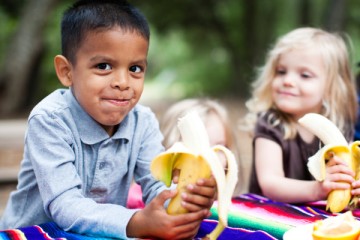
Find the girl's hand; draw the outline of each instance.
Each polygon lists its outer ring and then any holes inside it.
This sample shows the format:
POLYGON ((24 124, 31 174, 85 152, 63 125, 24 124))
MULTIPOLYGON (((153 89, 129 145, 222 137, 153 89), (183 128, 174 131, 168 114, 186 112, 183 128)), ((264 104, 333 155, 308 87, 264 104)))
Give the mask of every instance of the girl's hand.
MULTIPOLYGON (((346 162, 337 156, 333 154, 329 160, 326 164, 326 177, 324 181, 322 183, 322 192, 323 198, 326 198, 330 191, 338 189, 346 189, 350 188, 350 186, 354 181, 354 174, 352 170, 347 164, 346 162)), ((360 194, 360 190, 359 188, 359 192, 360 194)))
POLYGON ((357 181, 353 181, 352 184, 352 189, 351 194, 354 196, 360 195, 360 180, 355 180, 357 181))

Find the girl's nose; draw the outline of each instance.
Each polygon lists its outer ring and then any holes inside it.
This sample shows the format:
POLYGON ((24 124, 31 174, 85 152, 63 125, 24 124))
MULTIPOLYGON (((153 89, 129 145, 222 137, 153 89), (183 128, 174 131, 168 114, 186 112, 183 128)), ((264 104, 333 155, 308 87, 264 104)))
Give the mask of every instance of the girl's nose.
POLYGON ((288 73, 284 75, 283 78, 283 85, 286 86, 293 86, 294 84, 294 76, 292 74, 288 73))

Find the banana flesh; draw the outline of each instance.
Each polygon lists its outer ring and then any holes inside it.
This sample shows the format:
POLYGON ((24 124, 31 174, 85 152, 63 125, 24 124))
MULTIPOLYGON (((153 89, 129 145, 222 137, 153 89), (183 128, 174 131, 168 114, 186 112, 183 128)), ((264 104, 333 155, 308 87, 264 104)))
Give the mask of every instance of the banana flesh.
MULTIPOLYGON (((319 114, 314 113, 310 113, 303 116, 299 121, 299 123, 312 133, 318 137, 325 145, 319 152, 309 159, 308 166, 309 170, 315 178, 316 180, 321 181, 325 179, 326 171, 326 161, 331 158, 331 155, 335 155, 345 161, 355 174, 355 179, 359 179, 359 173, 360 151, 359 152, 360 141, 356 141, 350 144, 347 141, 335 124, 325 117, 319 114)), ((358 201, 358 197, 352 198, 351 193, 351 186, 349 183, 349 188, 345 190, 334 190, 330 192, 327 198, 327 204, 326 209, 329 210, 333 213, 340 212, 350 205, 352 207, 356 207, 358 201)))
POLYGON ((198 179, 203 178, 209 178, 212 174, 216 180, 217 190, 218 211, 219 217, 219 223, 213 231, 207 236, 209 240, 217 239, 227 225, 227 217, 232 197, 238 178, 238 167, 233 153, 228 149, 223 146, 218 146, 210 147, 209 138, 205 127, 202 121, 196 112, 190 112, 178 120, 178 128, 180 132, 182 141, 176 143, 165 152, 160 154, 153 159, 150 169, 153 176, 157 179, 164 182, 169 187, 172 181, 172 174, 174 169, 180 169, 179 180, 177 186, 178 193, 175 197, 171 199, 167 209, 168 214, 180 214, 188 212, 181 205, 181 194, 186 191, 187 184, 195 184, 198 179), (217 151, 223 152, 226 158, 228 169, 226 175, 217 151))

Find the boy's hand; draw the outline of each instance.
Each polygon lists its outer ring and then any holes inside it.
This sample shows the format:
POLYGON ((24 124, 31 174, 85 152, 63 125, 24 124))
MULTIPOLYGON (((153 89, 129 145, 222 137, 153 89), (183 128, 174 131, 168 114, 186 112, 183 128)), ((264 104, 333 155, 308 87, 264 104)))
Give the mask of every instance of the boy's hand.
MULTIPOLYGON (((193 212, 198 211, 204 209, 210 209, 216 197, 216 179, 212 176, 208 179, 199 179, 194 186, 192 183, 187 186, 187 192, 182 193, 182 206, 188 210, 189 212, 193 212)), ((181 172, 177 169, 173 169, 173 181, 176 185, 178 183, 179 173, 181 172)), ((210 211, 209 213, 208 218, 210 215, 210 211)))
MULTIPOLYGON (((194 186, 192 183, 187 186, 187 192, 184 192, 181 197, 183 201, 181 202, 182 206, 191 212, 194 212, 199 211, 204 209, 208 209, 209 210, 213 204, 214 201, 216 196, 216 183, 215 179, 212 175, 209 179, 199 179, 194 186)), ((210 216, 209 214, 207 217, 210 216)))
POLYGON ((149 238, 172 239, 190 239, 195 236, 200 226, 202 219, 209 215, 208 209, 179 215, 168 215, 164 206, 166 200, 175 196, 176 194, 176 190, 165 190, 155 198, 143 209, 135 213, 128 223, 127 230, 127 237, 149 238))

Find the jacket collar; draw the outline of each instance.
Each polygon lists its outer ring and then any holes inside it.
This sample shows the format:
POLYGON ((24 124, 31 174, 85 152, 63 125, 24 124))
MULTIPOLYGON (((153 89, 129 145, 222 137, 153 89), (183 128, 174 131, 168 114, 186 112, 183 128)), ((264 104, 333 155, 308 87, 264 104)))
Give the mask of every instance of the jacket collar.
POLYGON ((134 117, 129 117, 133 110, 126 116, 120 124, 113 136, 110 137, 100 124, 93 119, 82 107, 78 102, 75 97, 72 93, 71 89, 69 89, 66 94, 66 98, 69 104, 71 113, 78 130, 81 140, 86 144, 90 144, 90 145, 98 143, 110 138, 115 139, 125 139, 127 143, 130 138, 132 130, 134 126, 134 122, 129 120, 134 117))

